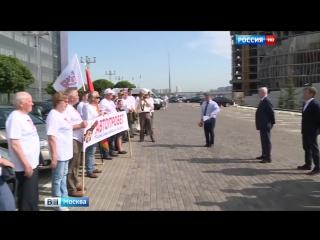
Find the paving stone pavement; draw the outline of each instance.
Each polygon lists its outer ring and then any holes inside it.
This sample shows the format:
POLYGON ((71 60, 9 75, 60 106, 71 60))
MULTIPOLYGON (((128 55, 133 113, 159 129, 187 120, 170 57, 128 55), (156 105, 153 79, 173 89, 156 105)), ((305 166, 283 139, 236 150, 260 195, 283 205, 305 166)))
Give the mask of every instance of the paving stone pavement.
MULTIPOLYGON (((156 211, 193 210, 210 211, 233 210, 256 210, 260 211, 281 210, 320 210, 320 177, 311 177, 295 169, 303 163, 303 152, 301 144, 300 123, 300 117, 292 116, 276 115, 277 123, 272 131, 273 155, 273 162, 269 164, 262 164, 253 158, 261 155, 260 139, 254 124, 254 111, 234 108, 223 108, 217 118, 215 147, 210 149, 202 147, 205 143, 203 129, 197 126, 200 116, 200 108, 195 104, 193 109, 191 104, 183 104, 178 108, 179 104, 172 103, 167 110, 160 110, 155 112, 155 134, 156 142, 152 143, 147 136, 144 143, 139 143, 137 135, 132 141, 133 159, 128 155, 107 162, 100 168, 103 170, 98 179, 86 179, 87 190, 85 196, 90 198, 90 208, 74 208, 70 210, 139 210, 156 211)), ((41 199, 50 196, 50 170, 41 174, 41 199)))

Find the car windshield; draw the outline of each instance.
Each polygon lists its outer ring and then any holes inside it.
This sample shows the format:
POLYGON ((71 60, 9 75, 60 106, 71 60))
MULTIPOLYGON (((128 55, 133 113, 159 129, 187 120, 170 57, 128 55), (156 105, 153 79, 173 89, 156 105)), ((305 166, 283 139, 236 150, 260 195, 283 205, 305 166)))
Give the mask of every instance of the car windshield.
POLYGON ((8 149, 2 148, 4 147, 0 147, 0 153, 1 157, 6 159, 9 160, 10 160, 9 153, 8 154, 8 149))
POLYGON ((157 97, 153 92, 152 95, 153 100, 154 99, 158 99, 158 95, 157 97))
MULTIPOLYGON (((14 108, 9 108, 10 107, 6 108, 0 108, 0 129, 5 129, 5 124, 8 117, 13 110, 14 112, 14 108)), ((31 114, 29 114, 30 117, 35 125, 44 124, 46 123, 42 120, 38 118, 31 114)))

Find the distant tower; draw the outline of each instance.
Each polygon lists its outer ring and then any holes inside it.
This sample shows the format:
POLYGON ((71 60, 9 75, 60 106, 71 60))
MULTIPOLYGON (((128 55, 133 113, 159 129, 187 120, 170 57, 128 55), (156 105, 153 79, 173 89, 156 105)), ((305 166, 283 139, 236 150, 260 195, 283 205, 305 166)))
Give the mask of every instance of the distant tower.
POLYGON ((182 90, 180 86, 176 86, 176 91, 177 93, 182 92, 182 90))

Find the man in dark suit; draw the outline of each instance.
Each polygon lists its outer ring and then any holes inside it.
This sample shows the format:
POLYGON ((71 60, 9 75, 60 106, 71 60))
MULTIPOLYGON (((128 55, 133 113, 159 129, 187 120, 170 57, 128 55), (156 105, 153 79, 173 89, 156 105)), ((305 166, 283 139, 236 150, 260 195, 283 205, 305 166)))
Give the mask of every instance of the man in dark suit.
POLYGON ((305 89, 304 98, 306 101, 303 107, 302 116, 301 130, 302 136, 303 148, 305 152, 305 164, 301 166, 297 166, 299 170, 311 170, 312 162, 311 157, 315 166, 313 170, 307 174, 310 175, 319 175, 320 171, 320 163, 319 150, 317 140, 320 130, 320 105, 318 101, 314 99, 317 92, 317 89, 313 87, 309 87, 305 89))
POLYGON ((268 92, 268 88, 263 87, 258 90, 258 94, 261 100, 257 109, 255 116, 256 129, 260 131, 260 136, 262 148, 262 154, 261 156, 256 158, 256 159, 263 160, 259 163, 269 163, 272 161, 271 158, 271 151, 272 147, 271 140, 271 128, 272 130, 274 123, 275 125, 275 117, 273 109, 273 106, 270 101, 267 97, 268 92))

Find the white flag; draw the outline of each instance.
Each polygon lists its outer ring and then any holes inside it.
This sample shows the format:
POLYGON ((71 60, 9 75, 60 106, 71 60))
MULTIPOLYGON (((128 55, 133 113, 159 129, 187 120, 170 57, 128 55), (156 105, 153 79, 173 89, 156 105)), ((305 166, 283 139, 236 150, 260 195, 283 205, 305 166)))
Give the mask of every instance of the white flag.
POLYGON ((71 87, 77 87, 77 89, 80 89, 83 85, 84 87, 84 83, 77 55, 75 54, 72 60, 67 66, 61 73, 54 83, 53 88, 57 91, 64 91, 68 88, 71 87))

